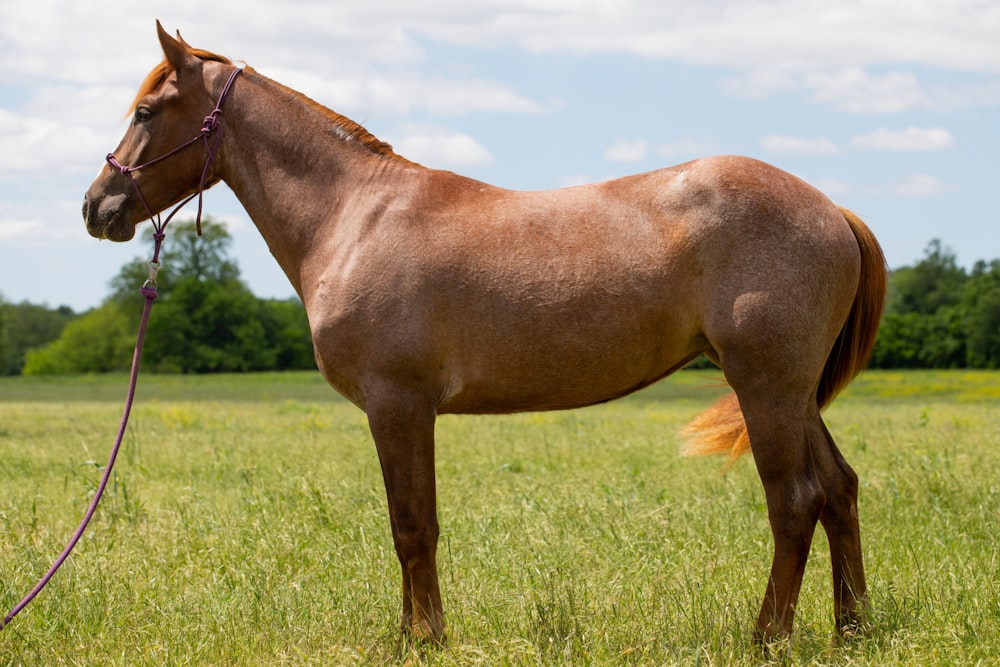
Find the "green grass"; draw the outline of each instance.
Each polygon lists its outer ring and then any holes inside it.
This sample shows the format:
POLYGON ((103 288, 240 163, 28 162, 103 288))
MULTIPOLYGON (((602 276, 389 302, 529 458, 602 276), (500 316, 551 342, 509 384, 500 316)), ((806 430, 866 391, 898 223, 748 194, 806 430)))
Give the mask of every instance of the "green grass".
MULTIPOLYGON (((763 494, 749 458, 724 473, 720 460, 679 458, 676 431, 719 393, 717 374, 685 372, 628 399, 579 411, 494 417, 442 417, 438 427, 439 511, 443 528, 439 557, 450 639, 449 647, 413 656, 397 651, 400 574, 390 539, 380 472, 363 415, 326 388, 316 374, 185 377, 144 375, 115 479, 86 535, 52 583, 0 636, 0 665, 300 665, 400 664, 403 660, 430 665, 760 665, 750 637, 772 552, 763 494)), ((873 607, 873 627, 866 636, 842 645, 834 640, 828 550, 818 531, 797 612, 795 638, 777 665, 989 665, 1000 660, 1000 465, 999 372, 872 373, 858 380, 826 413, 831 430, 862 478, 860 510, 873 607)), ((0 601, 6 612, 35 583, 67 541, 93 492, 113 440, 125 391, 124 376, 69 379, 13 378, 0 380, 0 601)))

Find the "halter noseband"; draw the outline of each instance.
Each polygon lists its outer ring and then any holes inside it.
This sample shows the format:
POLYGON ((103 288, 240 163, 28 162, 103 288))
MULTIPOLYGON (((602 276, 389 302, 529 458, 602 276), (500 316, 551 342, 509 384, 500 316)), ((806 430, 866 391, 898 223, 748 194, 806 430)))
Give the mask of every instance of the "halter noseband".
POLYGON ((154 237, 157 241, 153 261, 158 261, 159 247, 164 235, 164 229, 177 212, 195 197, 198 197, 198 212, 196 220, 197 231, 201 236, 201 223, 203 194, 218 152, 221 146, 222 134, 222 127, 219 121, 222 111, 222 107, 238 75, 243 71, 237 67, 231 74, 225 85, 214 109, 204 120, 202 128, 196 136, 170 151, 138 166, 122 165, 111 152, 105 158, 112 168, 118 171, 130 181, 140 201, 147 212, 155 230, 154 237), (203 140, 206 151, 206 159, 197 191, 181 201, 167 217, 165 221, 161 222, 159 214, 154 214, 134 178, 133 173, 160 162, 199 141, 203 140), (210 141, 211 134, 217 130, 214 141, 210 141))

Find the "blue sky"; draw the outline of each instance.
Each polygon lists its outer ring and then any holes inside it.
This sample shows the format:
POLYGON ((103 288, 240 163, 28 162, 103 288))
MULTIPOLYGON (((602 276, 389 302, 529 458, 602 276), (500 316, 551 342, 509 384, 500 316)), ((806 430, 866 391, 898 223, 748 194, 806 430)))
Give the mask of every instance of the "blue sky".
MULTIPOLYGON (((192 44, 241 60, 359 122, 411 159, 514 189, 548 189, 654 169, 710 154, 739 153, 761 158, 806 179, 864 217, 880 239, 892 267, 917 261, 932 238, 954 249, 963 265, 1000 256, 1000 3, 977 0, 703 1, 441 0, 231 2, 34 0, 0 5, 0 296, 83 309, 100 304, 121 264, 146 252, 144 244, 99 242, 87 236, 80 214, 83 193, 126 127, 122 116, 142 78, 161 58, 153 21, 157 18, 192 44)), ((220 184, 206 198, 207 213, 228 223, 244 279, 259 296, 287 297, 293 292, 234 197, 220 184)))

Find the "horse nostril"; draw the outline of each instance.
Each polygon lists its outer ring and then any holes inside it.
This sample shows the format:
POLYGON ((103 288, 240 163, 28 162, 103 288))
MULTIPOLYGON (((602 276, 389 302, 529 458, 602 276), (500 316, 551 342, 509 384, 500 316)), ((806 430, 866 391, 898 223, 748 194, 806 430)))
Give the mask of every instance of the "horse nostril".
POLYGON ((90 202, 89 197, 85 196, 84 201, 82 207, 82 216, 85 221, 89 221, 90 217, 90 202))

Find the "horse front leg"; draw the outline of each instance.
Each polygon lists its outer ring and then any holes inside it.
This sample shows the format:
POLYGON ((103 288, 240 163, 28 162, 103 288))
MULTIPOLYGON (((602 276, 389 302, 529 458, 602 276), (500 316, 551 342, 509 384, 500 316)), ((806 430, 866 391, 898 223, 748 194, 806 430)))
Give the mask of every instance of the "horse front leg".
POLYGON ((433 404, 415 395, 404 392, 393 392, 369 403, 367 410, 369 425, 377 448, 386 490, 393 540, 402 571, 402 632, 418 641, 444 642, 445 624, 437 574, 436 553, 439 531, 436 510, 436 495, 434 461, 434 426, 436 413, 433 404))

